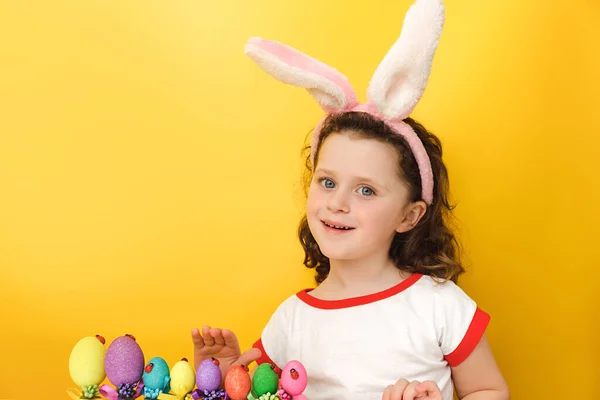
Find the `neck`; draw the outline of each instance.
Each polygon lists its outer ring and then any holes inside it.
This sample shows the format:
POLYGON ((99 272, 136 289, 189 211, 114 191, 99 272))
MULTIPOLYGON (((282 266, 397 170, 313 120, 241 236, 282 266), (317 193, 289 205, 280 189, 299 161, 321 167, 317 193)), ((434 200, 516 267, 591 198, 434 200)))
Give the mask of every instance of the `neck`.
POLYGON ((330 271, 328 276, 321 286, 324 291, 331 292, 334 297, 342 296, 349 297, 366 295, 384 290, 397 284, 406 277, 393 263, 388 257, 386 253, 378 256, 367 259, 353 260, 330 260, 330 271))

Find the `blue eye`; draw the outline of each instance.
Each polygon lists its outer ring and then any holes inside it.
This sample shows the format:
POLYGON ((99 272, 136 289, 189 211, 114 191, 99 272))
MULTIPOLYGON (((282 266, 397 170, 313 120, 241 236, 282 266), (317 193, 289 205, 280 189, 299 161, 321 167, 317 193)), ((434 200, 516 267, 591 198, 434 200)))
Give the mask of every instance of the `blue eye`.
POLYGON ((330 189, 334 187, 335 187, 335 183, 330 179, 326 178, 322 178, 324 179, 321 179, 321 183, 325 188, 329 188, 330 189))
POLYGON ((375 193, 374 192, 371 188, 367 187, 361 187, 359 190, 360 194, 361 194, 364 196, 371 196, 375 193))

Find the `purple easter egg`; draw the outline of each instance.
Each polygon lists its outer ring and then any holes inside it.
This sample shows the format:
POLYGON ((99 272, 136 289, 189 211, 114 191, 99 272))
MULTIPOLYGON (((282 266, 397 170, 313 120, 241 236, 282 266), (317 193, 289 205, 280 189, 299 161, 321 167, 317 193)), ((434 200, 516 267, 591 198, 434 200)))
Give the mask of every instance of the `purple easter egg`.
POLYGON ((218 360, 212 358, 203 361, 199 366, 196 375, 196 384, 199 390, 203 391, 205 390, 210 391, 217 390, 221 383, 222 378, 222 374, 220 369, 218 360))
POLYGON ((106 351, 104 367, 105 367, 106 376, 113 385, 118 388, 121 384, 130 384, 137 383, 142 377, 144 366, 144 356, 142 350, 132 335, 126 335, 117 338, 112 342, 106 351))

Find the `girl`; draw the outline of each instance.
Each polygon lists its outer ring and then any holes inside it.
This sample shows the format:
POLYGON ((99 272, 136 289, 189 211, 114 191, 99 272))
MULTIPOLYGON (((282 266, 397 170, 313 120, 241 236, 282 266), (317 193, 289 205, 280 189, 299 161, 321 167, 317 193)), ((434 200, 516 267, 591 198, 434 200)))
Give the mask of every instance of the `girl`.
POLYGON ((451 210, 448 198, 448 175, 442 159, 442 146, 435 136, 408 116, 422 95, 442 28, 444 11, 440 0, 417 0, 406 16, 401 36, 374 74, 368 90, 368 102, 360 105, 347 79, 337 71, 295 50, 276 42, 252 38, 245 51, 262 69, 286 83, 307 88, 327 113, 315 130, 307 164, 309 175, 306 215, 300 223, 299 236, 305 252, 305 265, 316 270, 317 288, 299 292, 285 300, 276 310, 253 348, 241 354, 237 339, 231 331, 207 327, 192 330, 196 366, 207 357, 219 358, 224 375, 232 365, 267 362, 280 368, 293 358, 301 361, 307 369, 310 381, 305 394, 309 400, 328 399, 409 400, 413 399, 452 400, 454 389, 460 399, 509 399, 508 388, 497 366, 484 334, 490 318, 455 284, 463 269, 459 261, 455 237, 446 224, 451 210))

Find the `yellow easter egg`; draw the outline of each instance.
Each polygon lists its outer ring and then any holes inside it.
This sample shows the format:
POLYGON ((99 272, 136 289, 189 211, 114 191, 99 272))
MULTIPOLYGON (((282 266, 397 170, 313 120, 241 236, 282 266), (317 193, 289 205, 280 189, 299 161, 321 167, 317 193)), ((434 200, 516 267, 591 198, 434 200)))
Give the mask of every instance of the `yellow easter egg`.
POLYGON ((74 347, 71 352, 69 362, 69 369, 72 380, 79 386, 86 386, 99 385, 105 379, 104 360, 106 350, 104 346, 105 340, 101 335, 83 337, 74 347))
POLYGON ((191 364, 184 358, 173 366, 170 374, 171 380, 170 384, 171 386, 171 392, 178 396, 182 397, 191 392, 194 388, 196 375, 191 364))

